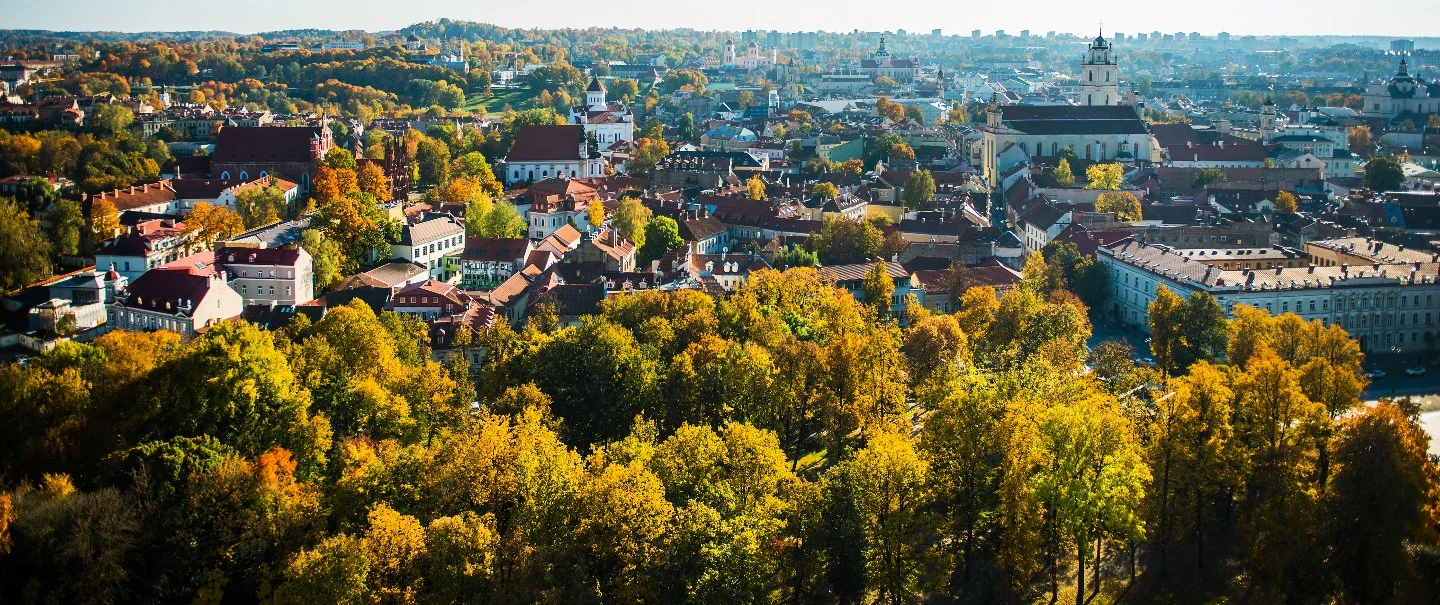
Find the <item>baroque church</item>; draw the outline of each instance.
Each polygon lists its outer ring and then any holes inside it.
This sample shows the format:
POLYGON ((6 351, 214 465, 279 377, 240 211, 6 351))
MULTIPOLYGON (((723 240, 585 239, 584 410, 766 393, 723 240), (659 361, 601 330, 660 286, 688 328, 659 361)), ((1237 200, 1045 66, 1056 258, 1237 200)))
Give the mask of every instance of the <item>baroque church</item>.
POLYGON ((1409 118, 1417 126, 1423 127, 1430 115, 1440 113, 1440 80, 1428 83, 1423 79, 1410 74, 1406 59, 1402 54, 1397 73, 1388 80, 1368 85, 1365 92, 1363 113, 1368 116, 1382 116, 1390 119, 1392 123, 1397 123, 1409 118))
POLYGON ((1099 36, 1090 43, 1081 63, 1082 82, 1078 105, 1005 105, 992 107, 981 130, 985 137, 979 142, 982 174, 994 186, 998 186, 1001 175, 1036 158, 1046 158, 1049 164, 1067 148, 1071 149, 1079 160, 1087 162, 1118 162, 1124 164, 1155 161, 1157 155, 1150 126, 1143 120, 1144 104, 1131 97, 1122 99, 1119 92, 1119 67, 1109 41, 1099 36))

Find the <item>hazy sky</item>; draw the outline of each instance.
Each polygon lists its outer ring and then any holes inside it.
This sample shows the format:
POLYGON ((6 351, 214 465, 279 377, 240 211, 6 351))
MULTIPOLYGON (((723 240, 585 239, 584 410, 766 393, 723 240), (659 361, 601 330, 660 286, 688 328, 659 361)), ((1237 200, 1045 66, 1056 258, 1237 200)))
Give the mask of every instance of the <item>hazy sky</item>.
POLYGON ((15 28, 84 31, 222 30, 243 33, 299 28, 388 30, 443 17, 518 27, 605 26, 651 28, 684 27, 706 30, 739 30, 754 29, 850 31, 929 30, 939 27, 947 34, 1002 28, 1013 34, 1027 28, 1036 34, 1052 30, 1092 33, 1103 19, 1105 30, 1129 33, 1145 31, 1251 34, 1301 34, 1415 36, 1436 35, 1433 26, 1440 11, 1436 0, 1368 0, 1362 3, 1322 0, 1300 3, 1271 0, 1219 0, 1163 2, 1043 0, 969 2, 905 0, 859 0, 751 2, 721 2, 661 0, 557 0, 539 1, 481 0, 261 0, 189 3, 157 0, 71 0, 59 3, 30 0, 0 0, 0 28, 15 28))

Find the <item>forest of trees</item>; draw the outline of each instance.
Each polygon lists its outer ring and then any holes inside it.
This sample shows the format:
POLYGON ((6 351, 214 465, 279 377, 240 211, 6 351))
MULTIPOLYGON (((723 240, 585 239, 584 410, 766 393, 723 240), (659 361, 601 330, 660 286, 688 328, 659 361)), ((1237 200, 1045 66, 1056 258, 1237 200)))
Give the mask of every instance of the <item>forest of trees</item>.
POLYGON ((1151 311, 1158 368, 1137 365, 1123 343, 1085 348, 1091 331, 1083 301, 1066 290, 1065 276, 1033 262, 1022 285, 998 299, 990 288, 970 288, 955 315, 932 315, 913 305, 904 327, 832 286, 816 269, 763 270, 735 294, 719 300, 695 291, 643 292, 606 299, 599 314, 565 327, 543 302, 520 332, 500 323, 482 334, 460 333, 446 362, 432 361, 424 324, 354 303, 270 332, 241 322, 223 324, 188 342, 168 332, 106 334, 90 344, 66 343, 0 376, 0 599, 7 602, 754 603, 1076 602, 1122 592, 1159 602, 1423 602, 1440 591, 1436 471, 1412 406, 1405 402, 1360 406, 1362 353, 1340 328, 1240 307, 1228 322, 1207 300, 1163 293, 1151 311), (484 354, 476 382, 466 362, 484 354))

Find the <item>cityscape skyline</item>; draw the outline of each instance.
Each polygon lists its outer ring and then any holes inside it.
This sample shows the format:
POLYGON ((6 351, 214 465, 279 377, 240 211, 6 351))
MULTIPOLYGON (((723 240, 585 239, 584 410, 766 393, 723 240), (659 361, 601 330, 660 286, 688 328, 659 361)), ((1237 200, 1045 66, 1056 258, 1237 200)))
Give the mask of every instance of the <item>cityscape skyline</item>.
POLYGON ((358 0, 340 14, 330 2, 296 4, 270 0, 259 0, 240 13, 228 12, 223 15, 168 11, 158 0, 142 0, 122 5, 94 0, 79 0, 77 10, 57 13, 38 3, 16 3, 3 10, 3 21, 13 29, 138 32, 159 31, 221 31, 250 34, 296 29, 391 31, 417 23, 444 18, 493 24, 505 27, 551 29, 601 27, 656 29, 818 31, 845 33, 852 31, 926 33, 938 28, 946 35, 968 35, 977 28, 989 36, 999 29, 1013 35, 1024 29, 1038 35, 1051 31, 1086 35, 1099 30, 1124 32, 1199 32, 1207 36, 1222 32, 1239 35, 1432 37, 1421 20, 1397 19, 1393 16, 1425 8, 1418 0, 1378 0, 1368 5, 1369 10, 1338 20, 1327 17, 1326 4, 1345 11, 1339 2, 1325 1, 1299 15, 1278 3, 1250 3, 1234 0, 1211 2, 1205 14, 1167 15, 1149 11, 1120 11, 1097 13, 1087 5, 1047 0, 1038 0, 1022 19, 1004 6, 978 6, 946 16, 926 17, 932 3, 910 0, 888 3, 884 14, 875 14, 872 4, 855 0, 836 0, 820 7, 808 2, 772 6, 763 17, 743 16, 718 6, 697 5, 683 11, 663 10, 667 5, 649 0, 628 3, 622 10, 595 12, 590 5, 572 0, 557 0, 541 13, 527 6, 504 4, 483 9, 451 0, 415 0, 400 14, 375 0, 358 0), (276 27, 275 11, 284 11, 287 27, 276 27), (156 24, 154 14, 167 15, 164 25, 156 24))

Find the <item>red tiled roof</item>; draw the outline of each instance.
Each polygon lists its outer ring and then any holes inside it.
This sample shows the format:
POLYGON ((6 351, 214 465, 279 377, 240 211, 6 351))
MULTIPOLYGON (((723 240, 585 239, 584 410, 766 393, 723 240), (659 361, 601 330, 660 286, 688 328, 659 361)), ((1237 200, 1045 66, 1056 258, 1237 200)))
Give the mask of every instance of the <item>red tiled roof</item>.
POLYGON ((304 163, 313 161, 310 145, 312 137, 321 135, 319 128, 306 126, 298 127, 241 127, 234 126, 222 128, 218 134, 212 163, 304 163))
POLYGON ((547 126, 526 126, 519 131, 507 157, 507 161, 554 161, 583 159, 580 150, 585 141, 583 125, 549 125, 547 126))

